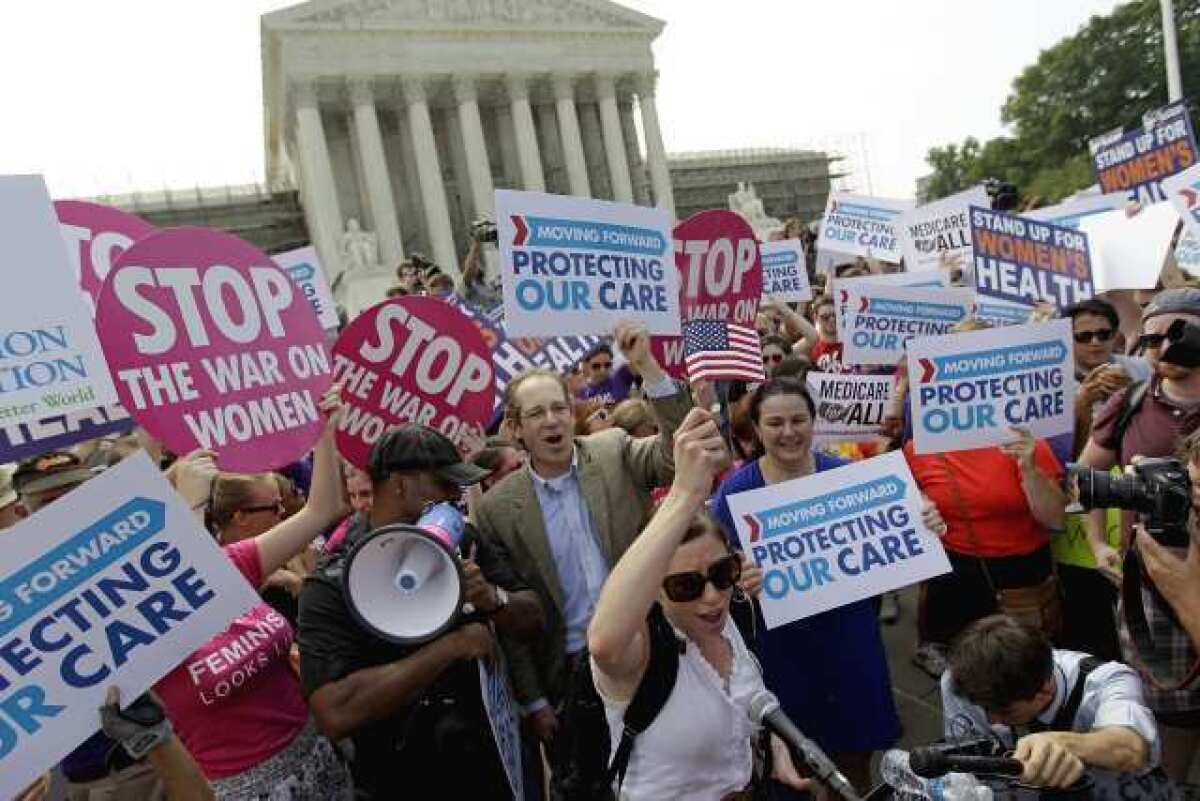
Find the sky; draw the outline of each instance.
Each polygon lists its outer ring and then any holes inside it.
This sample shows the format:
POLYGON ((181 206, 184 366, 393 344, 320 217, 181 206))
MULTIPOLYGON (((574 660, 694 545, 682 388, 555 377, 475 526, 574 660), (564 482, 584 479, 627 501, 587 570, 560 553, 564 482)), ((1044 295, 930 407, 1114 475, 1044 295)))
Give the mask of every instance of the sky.
MULTIPOLYGON (((1115 0, 742 0, 625 0, 625 4, 668 23, 653 48, 659 73, 658 106, 668 152, 751 147, 809 147, 843 152, 854 169, 853 188, 882 196, 913 197, 916 179, 929 172, 923 158, 929 147, 973 137, 984 139, 1003 133, 999 110, 1015 76, 1045 49, 1118 4, 1115 0)), ((43 172, 54 197, 85 196, 261 181, 264 168, 259 15, 293 4, 284 0, 40 0, 6 9, 0 50, 0 174, 43 172)))

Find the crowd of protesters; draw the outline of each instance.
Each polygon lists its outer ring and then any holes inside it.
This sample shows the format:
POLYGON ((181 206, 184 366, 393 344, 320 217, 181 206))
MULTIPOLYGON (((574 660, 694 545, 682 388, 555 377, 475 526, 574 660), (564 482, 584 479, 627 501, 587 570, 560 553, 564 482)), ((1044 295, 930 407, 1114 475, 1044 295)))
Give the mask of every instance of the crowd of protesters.
MULTIPOLYGON (((498 425, 460 449, 434 430, 411 424, 391 430, 376 443, 365 471, 341 462, 335 451, 336 390, 325 399, 326 432, 309 458, 278 473, 239 476, 220 472, 210 451, 161 458, 169 480, 262 600, 159 681, 135 717, 110 698, 98 729, 58 767, 70 801, 182 798, 259 799, 509 798, 509 783, 488 724, 474 661, 503 655, 522 714, 525 798, 711 799, 820 797, 826 793, 778 737, 764 737, 746 714, 752 697, 764 687, 863 794, 873 785, 872 756, 896 744, 901 730, 880 625, 896 618, 886 599, 865 599, 768 631, 756 600, 763 574, 738 548, 728 499, 739 493, 820 473, 890 449, 902 452, 923 495, 924 524, 941 539, 953 570, 920 586, 915 662, 941 682, 946 736, 994 736, 1021 760, 1030 783, 1065 787, 1088 768, 1186 779, 1200 747, 1200 683, 1186 681, 1200 646, 1200 533, 1186 551, 1162 546, 1127 513, 1072 513, 1064 463, 1073 460, 1094 469, 1124 468, 1144 457, 1178 456, 1200 481, 1200 370, 1164 359, 1166 331, 1176 321, 1200 327, 1200 289, 1185 287, 1083 302, 1070 309, 1078 387, 1074 441, 1054 444, 1015 428, 1007 445, 922 455, 913 449, 904 369, 896 370, 890 415, 877 442, 818 447, 806 372, 858 372, 845 361, 833 302, 809 260, 816 298, 807 304, 763 303, 757 321, 766 381, 715 388, 671 379, 655 357, 645 328, 627 323, 586 354, 571 374, 533 369, 508 382, 498 425), (352 613, 342 578, 349 552, 381 525, 414 524, 431 504, 457 504, 468 519, 461 549, 465 599, 477 614, 426 643, 400 645, 371 634, 352 613), (219 698, 204 667, 248 631, 267 632, 245 656, 257 666, 245 683, 219 698), (674 670, 672 695, 633 742, 624 721, 647 677, 661 671, 663 642, 674 670), (1155 649, 1127 623, 1117 585, 1132 568, 1149 579, 1141 590, 1155 649), (615 779, 605 755, 622 755, 615 779)), ((0 492, 0 524, 8 528, 67 494, 139 444, 130 436, 93 448, 42 454, 5 475, 0 492)), ((461 285, 418 256, 401 265, 392 295, 457 293, 479 308, 499 302, 498 289, 484 276, 482 237, 472 243, 461 285)), ((881 266, 861 260, 833 268, 838 277, 881 272, 881 266)), ((49 775, 22 794, 24 801, 49 797, 49 775)), ((813 256, 809 228, 790 221, 785 234, 804 238, 813 256)))

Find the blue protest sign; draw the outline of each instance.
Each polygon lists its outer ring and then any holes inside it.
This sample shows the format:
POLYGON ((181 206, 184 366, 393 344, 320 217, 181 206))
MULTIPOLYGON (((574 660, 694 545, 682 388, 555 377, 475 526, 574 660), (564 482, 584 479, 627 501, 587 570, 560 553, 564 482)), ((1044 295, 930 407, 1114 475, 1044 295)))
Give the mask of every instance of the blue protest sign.
POLYGON ((1161 182, 1198 162, 1197 147, 1191 120, 1185 101, 1177 101, 1144 114, 1142 128, 1127 131, 1117 129, 1090 140, 1089 147, 1097 180, 1104 194, 1118 194, 1147 205, 1166 200, 1167 194, 1161 182))

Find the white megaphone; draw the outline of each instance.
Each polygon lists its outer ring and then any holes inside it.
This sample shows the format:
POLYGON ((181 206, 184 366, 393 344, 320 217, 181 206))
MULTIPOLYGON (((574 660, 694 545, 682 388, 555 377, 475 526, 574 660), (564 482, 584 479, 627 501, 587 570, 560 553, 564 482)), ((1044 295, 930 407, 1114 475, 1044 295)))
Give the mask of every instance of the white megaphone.
POLYGON ((380 527, 359 542, 347 556, 343 572, 343 584, 350 611, 361 625, 382 639, 402 645, 414 645, 434 639, 455 626, 463 606, 464 581, 457 549, 464 535, 464 522, 461 514, 451 504, 443 503, 430 508, 414 525, 397 524, 380 527))

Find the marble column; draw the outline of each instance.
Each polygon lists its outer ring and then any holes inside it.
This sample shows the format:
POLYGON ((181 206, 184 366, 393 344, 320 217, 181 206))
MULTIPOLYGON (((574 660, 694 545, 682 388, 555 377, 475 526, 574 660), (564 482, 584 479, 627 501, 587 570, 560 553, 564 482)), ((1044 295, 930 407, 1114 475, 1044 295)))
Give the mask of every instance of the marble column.
POLYGON ((471 195, 474 218, 493 218, 493 185, 489 161, 477 99, 476 76, 464 74, 454 75, 454 92, 469 177, 471 195))
POLYGON ((514 120, 511 110, 508 106, 501 105, 494 107, 496 124, 499 137, 499 146, 502 169, 505 179, 504 184, 509 187, 522 188, 523 184, 517 145, 514 120))
POLYGON ((675 215, 673 193, 665 149, 655 101, 655 85, 657 77, 655 73, 646 73, 638 76, 637 91, 646 141, 647 159, 656 206, 667 210, 673 220, 675 215))
POLYGON ((592 198, 609 200, 613 200, 612 189, 608 174, 599 109, 597 103, 580 101, 575 104, 579 122, 581 138, 592 198))
POLYGON ((625 96, 618 104, 619 113, 634 198, 634 202, 640 205, 650 205, 650 198, 647 179, 642 158, 631 99, 625 96))
POLYGON ((553 78, 553 83, 557 115, 571 195, 590 197, 586 160, 584 154, 574 96, 574 88, 571 76, 557 73, 553 78))
POLYGON ((296 111, 295 135, 300 169, 303 177, 303 191, 306 215, 313 230, 313 240, 318 249, 327 278, 331 283, 345 269, 340 260, 339 246, 343 225, 331 163, 314 82, 295 82, 292 87, 296 111))
POLYGON ((626 203, 633 203, 633 193, 622 128, 616 100, 614 76, 606 74, 598 74, 595 79, 598 102, 603 133, 604 147, 614 200, 626 203))
POLYGON ((378 238, 382 267, 393 268, 404 258, 404 251, 380 128, 372 84, 368 79, 355 77, 349 80, 348 86, 353 112, 354 135, 360 160, 361 172, 369 202, 372 226, 378 238))
POLYGON ((413 144, 427 229, 432 251, 431 257, 446 273, 457 279, 459 275, 458 261, 437 148, 423 78, 410 75, 402 80, 410 136, 413 144))
POLYGON ((521 182, 524 190, 545 192, 545 182, 538 150, 538 143, 529 99, 528 76, 510 73, 506 77, 506 81, 521 173, 521 182))

